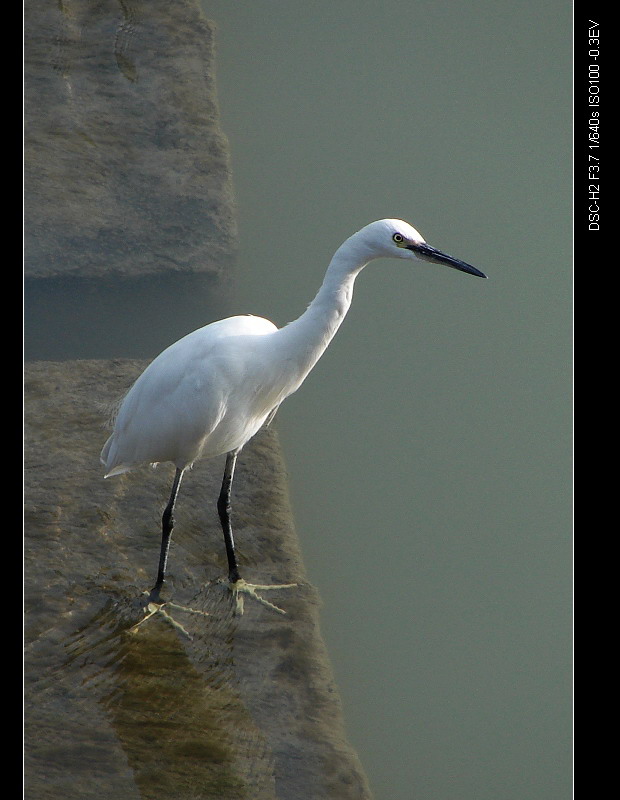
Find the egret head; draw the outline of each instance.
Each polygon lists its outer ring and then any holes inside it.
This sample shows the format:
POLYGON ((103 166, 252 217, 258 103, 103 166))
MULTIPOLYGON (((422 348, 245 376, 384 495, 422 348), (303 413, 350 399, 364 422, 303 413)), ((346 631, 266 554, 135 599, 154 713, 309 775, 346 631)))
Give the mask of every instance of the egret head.
POLYGON ((484 278, 488 277, 476 268, 433 247, 427 243, 418 231, 406 222, 396 219, 384 219, 372 223, 364 227, 354 236, 360 240, 360 244, 371 254, 370 258, 398 258, 442 264, 467 273, 484 278))

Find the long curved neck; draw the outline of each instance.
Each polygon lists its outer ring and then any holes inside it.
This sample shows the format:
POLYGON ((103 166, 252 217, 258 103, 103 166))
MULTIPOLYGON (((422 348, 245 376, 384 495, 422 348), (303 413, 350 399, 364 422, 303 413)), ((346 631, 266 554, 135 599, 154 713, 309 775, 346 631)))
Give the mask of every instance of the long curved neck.
POLYGON ((317 294, 304 313, 297 319, 279 330, 276 334, 281 343, 281 351, 288 362, 296 367, 296 389, 316 363, 327 347, 343 321, 350 306, 356 277, 372 256, 362 244, 355 241, 355 237, 351 237, 335 253, 326 272, 323 282, 317 294))

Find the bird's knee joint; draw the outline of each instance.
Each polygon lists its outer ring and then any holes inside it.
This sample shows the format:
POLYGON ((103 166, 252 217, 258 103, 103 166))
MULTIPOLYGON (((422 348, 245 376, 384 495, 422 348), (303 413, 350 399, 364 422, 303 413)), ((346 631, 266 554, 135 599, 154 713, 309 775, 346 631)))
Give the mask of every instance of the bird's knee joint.
POLYGON ((217 509, 220 517, 224 516, 229 517, 232 511, 232 507, 229 499, 225 497, 219 497, 217 504, 217 509))

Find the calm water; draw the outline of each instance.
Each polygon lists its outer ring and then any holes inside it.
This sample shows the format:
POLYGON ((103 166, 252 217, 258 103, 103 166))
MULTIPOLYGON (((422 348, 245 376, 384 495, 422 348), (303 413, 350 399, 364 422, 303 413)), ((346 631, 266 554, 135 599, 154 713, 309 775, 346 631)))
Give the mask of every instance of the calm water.
POLYGON ((303 388, 280 409, 278 422, 289 470, 297 523, 308 567, 324 599, 323 627, 344 700, 349 732, 380 800, 475 800, 565 798, 569 793, 570 459, 570 86, 571 7, 568 3, 463 2, 307 3, 287 0, 264 4, 205 2, 206 13, 218 23, 218 87, 224 128, 231 142, 241 241, 239 310, 262 314, 281 324, 299 315, 316 291, 333 250, 353 231, 375 218, 398 215, 412 222, 431 243, 483 269, 491 278, 485 282, 438 267, 411 269, 391 262, 373 264, 358 279, 351 315, 303 388))

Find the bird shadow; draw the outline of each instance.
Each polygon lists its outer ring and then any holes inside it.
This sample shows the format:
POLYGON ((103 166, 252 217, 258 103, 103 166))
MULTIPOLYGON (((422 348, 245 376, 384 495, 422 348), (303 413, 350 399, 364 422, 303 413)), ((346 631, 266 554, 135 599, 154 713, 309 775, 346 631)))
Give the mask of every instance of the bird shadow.
POLYGON ((42 764, 50 764, 49 741, 55 742, 54 766, 78 776, 80 767, 75 755, 76 743, 89 753, 91 771, 105 774, 105 782, 128 796, 129 786, 138 788, 141 797, 155 796, 158 786, 192 782, 203 792, 205 787, 230 786, 230 792, 215 788, 216 796, 234 796, 234 786, 248 770, 247 762, 270 782, 272 765, 261 733, 257 730, 241 696, 234 660, 234 638, 240 620, 235 616, 233 595, 215 583, 205 585, 191 600, 191 613, 171 602, 164 606, 174 623, 157 613, 145 621, 145 596, 134 586, 130 592, 93 591, 83 609, 45 632, 28 646, 26 656, 26 769, 32 776, 42 772, 42 764), (132 774, 126 775, 117 754, 119 745, 132 774))

